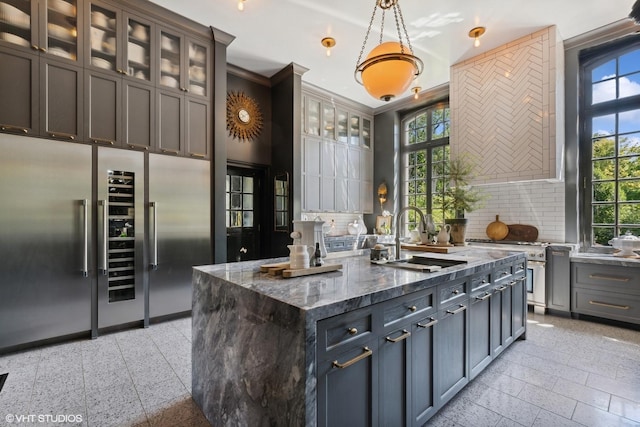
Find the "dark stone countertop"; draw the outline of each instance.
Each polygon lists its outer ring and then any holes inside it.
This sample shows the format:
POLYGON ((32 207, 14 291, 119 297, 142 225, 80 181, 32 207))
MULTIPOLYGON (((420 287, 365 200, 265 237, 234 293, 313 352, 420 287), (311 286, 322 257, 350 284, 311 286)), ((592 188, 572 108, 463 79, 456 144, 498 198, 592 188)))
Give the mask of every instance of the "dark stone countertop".
POLYGON ((594 264, 609 265, 640 268, 640 258, 635 258, 617 257, 612 254, 585 252, 577 252, 572 254, 570 258, 572 262, 578 262, 594 264))

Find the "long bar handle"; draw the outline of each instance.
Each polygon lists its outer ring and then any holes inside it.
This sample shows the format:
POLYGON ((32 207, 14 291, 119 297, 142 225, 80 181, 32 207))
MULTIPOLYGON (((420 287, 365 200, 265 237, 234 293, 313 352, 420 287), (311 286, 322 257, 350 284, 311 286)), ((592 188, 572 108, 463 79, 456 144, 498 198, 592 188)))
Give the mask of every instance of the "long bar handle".
POLYGON ((150 150, 148 146, 137 144, 129 143, 127 144, 130 149, 137 149, 146 151, 150 150))
POLYGON ((28 129, 20 127, 13 126, 7 125, 1 125, 0 123, 0 130, 3 131, 16 132, 21 133, 28 134, 28 129))
POLYGON ((386 341, 393 343, 396 343, 405 339, 411 336, 411 332, 407 331, 408 330, 403 330, 403 334, 400 336, 396 338, 385 337, 386 341))
POLYGON ((339 369, 343 369, 348 367, 372 355, 373 353, 367 346, 363 347, 363 353, 346 362, 342 363, 340 363, 336 360, 332 361, 332 366, 337 368, 339 369))
POLYGON ((193 157, 198 158, 202 158, 202 159, 206 158, 206 155, 205 154, 195 153, 190 153, 190 156, 193 157))
POLYGON ((152 257, 150 265, 153 270, 157 270, 158 266, 158 238, 157 233, 158 229, 157 224, 157 202, 150 202, 150 207, 153 211, 152 218, 153 223, 152 230, 153 237, 152 248, 152 257))
POLYGON ((102 208, 103 228, 102 233, 103 241, 101 259, 101 264, 100 268, 103 275, 108 275, 108 204, 107 200, 100 200, 99 204, 102 208))
POLYGON ((66 133, 58 132, 48 132, 48 135, 53 138, 60 139, 62 139, 74 141, 75 139, 75 135, 66 133))
POLYGON ((465 306, 461 304, 460 303, 460 307, 458 309, 451 311, 453 310, 446 310, 446 313, 453 315, 457 314, 465 310, 466 310, 466 306, 465 306))
POLYGON ((487 292, 485 292, 485 295, 481 296, 483 297, 477 296, 476 295, 475 300, 478 301, 483 301, 491 297, 491 293, 487 292))
POLYGON ((175 155, 179 154, 179 150, 174 150, 163 148, 161 148, 161 152, 164 153, 166 153, 175 154, 175 155))
POLYGON ((625 282, 627 282, 631 279, 627 277, 618 277, 608 276, 596 274, 591 274, 590 273, 589 278, 596 279, 607 280, 625 282))
POLYGON ((83 212, 83 256, 82 271, 83 277, 88 277, 88 199, 82 200, 83 212))
POLYGON ((417 326, 421 328, 428 328, 438 323, 438 320, 432 317, 430 317, 430 322, 426 324, 417 323, 417 326))
POLYGON ((109 145, 113 145, 115 144, 114 141, 108 139, 98 138, 92 137, 94 138, 90 138, 91 142, 96 143, 104 144, 109 145))
POLYGON ((628 310, 631 306, 626 306, 606 303, 595 301, 590 300, 588 304, 594 305, 624 310, 628 310))

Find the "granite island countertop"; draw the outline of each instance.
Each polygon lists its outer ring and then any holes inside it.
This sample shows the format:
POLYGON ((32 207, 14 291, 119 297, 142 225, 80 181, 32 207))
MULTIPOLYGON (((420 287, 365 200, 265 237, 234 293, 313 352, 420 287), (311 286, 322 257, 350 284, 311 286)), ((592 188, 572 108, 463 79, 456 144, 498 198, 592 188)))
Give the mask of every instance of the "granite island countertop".
MULTIPOLYGON (((326 264, 342 263, 343 268, 339 271, 287 279, 260 272, 260 265, 288 261, 281 258, 194 267, 193 278, 192 343, 192 396, 211 424, 222 426, 251 425, 302 425, 313 427, 317 425, 317 325, 321 320, 369 306, 491 269, 526 261, 525 252, 470 248, 454 254, 419 254, 433 258, 466 259, 467 263, 434 272, 422 272, 372 264, 367 253, 343 258, 327 257, 326 264)), ((404 258, 418 254, 406 252, 404 258)))
POLYGON ((214 278, 235 285, 262 296, 282 302, 305 312, 307 320, 317 320, 414 292, 490 268, 497 262, 509 262, 525 255, 521 252, 468 247, 468 250, 457 252, 453 254, 440 254, 403 251, 401 257, 406 258, 415 254, 442 259, 465 259, 467 263, 430 273, 372 264, 368 255, 327 258, 326 264, 342 264, 343 268, 339 271, 286 279, 260 272, 260 265, 288 261, 287 257, 270 259, 194 267, 194 269, 214 278))

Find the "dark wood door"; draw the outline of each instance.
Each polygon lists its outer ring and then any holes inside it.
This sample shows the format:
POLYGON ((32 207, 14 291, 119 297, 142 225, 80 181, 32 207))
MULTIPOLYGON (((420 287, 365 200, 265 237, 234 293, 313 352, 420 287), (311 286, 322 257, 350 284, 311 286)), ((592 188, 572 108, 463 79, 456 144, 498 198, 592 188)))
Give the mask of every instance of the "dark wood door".
POLYGON ((51 138, 73 141, 82 139, 83 125, 82 117, 83 107, 83 71, 81 67, 61 61, 57 61, 43 57, 41 61, 41 85, 42 90, 40 104, 42 121, 41 126, 41 133, 51 138))
POLYGON ((39 60, 38 56, 25 53, 0 46, 0 96, 0 131, 5 132, 23 134, 37 134, 39 130, 38 102, 39 98, 39 60))
POLYGON ((470 379, 472 379, 482 371, 492 361, 491 354, 491 303, 490 299, 492 294, 488 291, 474 294, 471 297, 469 313, 470 319, 469 335, 470 343, 470 379))
POLYGON ((267 211, 262 208, 266 202, 264 181, 266 176, 262 169, 228 166, 226 180, 226 216, 227 238, 227 262, 232 262, 264 258, 262 233, 269 229, 264 222, 267 211))

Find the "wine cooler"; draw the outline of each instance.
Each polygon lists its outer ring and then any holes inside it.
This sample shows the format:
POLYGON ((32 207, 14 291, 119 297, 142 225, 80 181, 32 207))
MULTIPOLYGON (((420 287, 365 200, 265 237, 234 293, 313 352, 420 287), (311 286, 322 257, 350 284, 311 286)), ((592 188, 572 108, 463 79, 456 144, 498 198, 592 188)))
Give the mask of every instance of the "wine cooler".
POLYGON ((114 171, 108 170, 108 184, 109 196, 106 210, 108 214, 107 220, 108 230, 107 264, 108 287, 108 303, 135 299, 135 229, 134 225, 135 213, 135 173, 126 171, 114 171))
POLYGON ((144 160, 143 153, 100 147, 98 151, 98 168, 94 178, 97 182, 98 198, 98 327, 101 328, 144 319, 144 289, 143 285, 144 271, 143 253, 144 239, 144 160))

